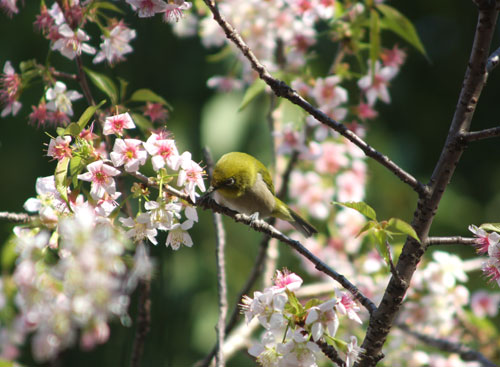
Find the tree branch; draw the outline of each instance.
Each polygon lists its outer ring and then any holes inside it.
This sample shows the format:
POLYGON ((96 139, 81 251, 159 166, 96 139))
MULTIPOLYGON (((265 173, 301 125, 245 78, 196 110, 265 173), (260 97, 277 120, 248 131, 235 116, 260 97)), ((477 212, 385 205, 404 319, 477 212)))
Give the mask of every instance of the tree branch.
POLYGON ((450 237, 431 237, 427 238, 426 242, 425 242, 427 246, 436 245, 453 245, 458 244, 462 245, 473 246, 477 244, 477 239, 475 238, 464 237, 458 236, 454 236, 450 237))
POLYGON ((23 213, 22 213, 1 212, 0 213, 0 220, 4 220, 15 223, 22 223, 24 224, 29 223, 35 219, 37 217, 30 216, 29 214, 23 213))
POLYGON ((476 361, 480 363, 482 367, 496 367, 497 365, 486 358, 483 354, 468 347, 460 343, 453 342, 443 339, 437 338, 414 331, 410 329, 407 325, 403 324, 398 324, 397 327, 405 333, 414 337, 420 341, 428 345, 436 348, 444 352, 453 353, 459 354, 460 358, 465 361, 476 361))
POLYGON ((260 78, 272 89, 277 96, 285 98, 303 109, 320 122, 324 124, 338 132, 361 149, 366 155, 383 165, 393 173, 402 181, 408 185, 422 197, 428 196, 428 188, 409 173, 405 171, 395 163, 388 157, 377 151, 344 125, 334 120, 318 109, 313 106, 303 98, 294 90, 284 82, 271 76, 271 75, 255 56, 251 50, 234 28, 228 23, 220 13, 216 5, 214 0, 203 0, 211 11, 214 19, 224 31, 227 38, 235 44, 249 61, 253 69, 258 73, 260 78))
POLYGON ((144 348, 146 338, 150 328, 151 318, 150 312, 151 302, 150 298, 151 286, 150 279, 149 279, 139 281, 139 298, 138 305, 137 328, 132 351, 130 366, 133 367, 139 367, 144 348))
MULTIPOLYGON (((216 256, 217 280, 219 299, 219 316, 216 329, 217 331, 217 341, 215 350, 216 362, 216 367, 225 367, 223 349, 225 337, 226 319, 228 306, 227 301, 227 285, 225 267, 225 260, 224 251, 226 240, 225 232, 222 220, 222 216, 218 213, 213 212, 213 217, 216 239, 216 256)), ((205 147, 203 151, 204 158, 207 165, 207 169, 209 178, 211 180, 214 164, 209 148, 205 147)))
POLYGON ((499 137, 500 135, 500 125, 499 127, 495 127, 478 131, 463 133, 461 134, 460 138, 464 140, 466 143, 470 142, 482 140, 489 138, 499 137))
POLYGON ((498 14, 495 2, 481 1, 475 35, 471 53, 458 102, 446 141, 429 183, 430 195, 419 199, 412 224, 423 245, 408 236, 396 267, 402 281, 392 275, 378 309, 370 318, 366 335, 361 347, 365 350, 356 366, 375 366, 379 360, 383 357, 382 348, 401 305, 413 275, 426 249, 426 240, 437 209, 445 190, 451 179, 455 169, 466 146, 460 139, 461 133, 468 131, 477 103, 486 80, 486 64, 498 14))

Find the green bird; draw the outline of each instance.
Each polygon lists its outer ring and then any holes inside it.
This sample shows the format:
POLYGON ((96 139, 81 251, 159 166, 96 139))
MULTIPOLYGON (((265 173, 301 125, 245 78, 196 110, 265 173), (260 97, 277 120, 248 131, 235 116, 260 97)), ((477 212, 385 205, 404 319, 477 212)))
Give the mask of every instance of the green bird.
POLYGON ((258 160, 249 154, 238 152, 230 152, 221 157, 215 166, 209 191, 213 191, 213 197, 218 204, 243 214, 249 215, 256 219, 260 217, 265 218, 271 216, 290 222, 294 228, 301 232, 304 236, 309 237, 318 232, 313 226, 274 195, 275 191, 271 176, 266 167, 258 160))

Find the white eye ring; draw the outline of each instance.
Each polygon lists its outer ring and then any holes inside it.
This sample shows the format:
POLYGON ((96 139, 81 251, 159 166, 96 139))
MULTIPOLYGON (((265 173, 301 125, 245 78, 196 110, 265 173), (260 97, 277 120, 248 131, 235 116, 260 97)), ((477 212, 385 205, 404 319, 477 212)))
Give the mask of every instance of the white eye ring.
POLYGON ((233 186, 235 183, 235 179, 232 177, 230 178, 226 181, 226 185, 229 186, 233 186))

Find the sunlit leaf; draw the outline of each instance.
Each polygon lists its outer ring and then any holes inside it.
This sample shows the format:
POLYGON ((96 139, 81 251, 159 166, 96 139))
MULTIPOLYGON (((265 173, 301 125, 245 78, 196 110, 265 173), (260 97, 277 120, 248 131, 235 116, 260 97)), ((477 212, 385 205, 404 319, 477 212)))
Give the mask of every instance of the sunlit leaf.
POLYGON ((80 131, 84 129, 89 121, 91 120, 95 113, 106 101, 107 100, 103 100, 97 105, 93 106, 89 106, 83 113, 79 119, 77 123, 79 126, 81 130, 80 131))
POLYGON ((152 129, 154 127, 150 120, 145 117, 141 114, 137 113, 131 113, 132 118, 136 124, 142 131, 146 131, 152 129))
POLYGON ((104 93, 111 99, 111 103, 114 105, 118 103, 118 90, 114 82, 106 75, 99 73, 93 71, 87 68, 84 68, 85 71, 94 85, 104 93))
POLYGON ((364 202, 335 202, 336 204, 350 208, 356 210, 368 218, 372 220, 376 220, 376 213, 374 209, 364 202))
POLYGON ((354 237, 358 237, 363 233, 370 230, 376 226, 377 224, 377 222, 373 221, 368 221, 359 231, 357 235, 354 237))
POLYGON ((384 15, 380 20, 380 26, 383 28, 388 29, 395 33, 415 47, 422 54, 427 57, 425 49, 417 33, 415 28, 409 19, 408 19, 396 9, 388 5, 384 4, 378 4, 377 9, 384 15))
POLYGON ((489 231, 500 232, 500 223, 486 223, 482 224, 478 227, 486 231, 489 231))
POLYGON ((408 235, 416 240, 420 243, 421 242, 417 234, 413 228, 410 224, 400 219, 396 218, 392 218, 388 220, 389 225, 388 226, 398 231, 399 233, 408 235))
POLYGON ((55 185, 57 190, 61 196, 65 201, 68 201, 67 192, 67 185, 66 180, 68 168, 70 160, 69 157, 65 157, 58 162, 55 172, 55 185))
POLYGON ((134 92, 130 98, 130 101, 137 102, 151 102, 160 103, 164 105, 166 107, 171 110, 173 110, 172 106, 162 97, 151 90, 149 89, 139 89, 134 92))

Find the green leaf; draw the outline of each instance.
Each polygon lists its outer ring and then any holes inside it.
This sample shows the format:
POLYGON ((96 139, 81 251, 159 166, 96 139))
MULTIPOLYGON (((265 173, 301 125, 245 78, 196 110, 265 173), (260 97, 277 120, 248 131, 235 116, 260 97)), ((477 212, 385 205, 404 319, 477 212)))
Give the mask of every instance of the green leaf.
POLYGON ((489 231, 500 232, 500 223, 486 223, 482 224, 478 227, 486 231, 489 231))
POLYGON ((16 251, 16 240, 15 242, 16 236, 12 234, 8 239, 3 245, 1 251, 1 266, 3 271, 8 271, 13 266, 16 259, 17 259, 18 255, 16 251))
POLYGON ((62 136, 66 135, 66 128, 62 127, 57 127, 56 130, 56 132, 58 136, 62 136))
POLYGON ((139 89, 134 92, 130 98, 130 101, 137 102, 153 102, 160 103, 167 107, 168 109, 173 110, 172 106, 162 97, 149 89, 139 89))
POLYGON ((413 46, 421 53, 427 58, 427 55, 423 45, 412 23, 402 14, 397 10, 389 5, 383 4, 378 4, 377 9, 384 15, 380 22, 381 27, 390 30, 395 33, 408 42, 413 46))
POLYGON ((78 180, 77 175, 81 172, 84 167, 83 161, 81 157, 77 156, 71 158, 69 165, 69 173, 72 178, 72 183, 75 188, 78 184, 78 180))
POLYGON ((242 101, 237 111, 241 111, 247 107, 250 102, 254 100, 257 96, 265 90, 266 83, 262 80, 260 79, 256 79, 252 84, 246 91, 242 101))
POLYGON ((358 233, 355 237, 357 238, 358 237, 363 233, 370 230, 376 226, 377 224, 377 222, 372 220, 370 221, 369 221, 360 229, 358 233))
POLYGON ((77 123, 81 130, 80 131, 84 129, 85 128, 87 124, 94 115, 97 110, 106 102, 106 100, 102 100, 98 105, 93 106, 89 106, 83 113, 77 123))
POLYGON ((356 210, 368 218, 372 220, 376 220, 376 213, 374 209, 364 202, 333 202, 339 205, 343 206, 356 210))
POLYGON ((141 114, 137 113, 129 113, 136 124, 142 131, 146 131, 150 129, 153 129, 154 127, 150 120, 145 117, 141 114))
POLYGON ((104 93, 110 98, 113 105, 116 105, 118 102, 118 90, 115 84, 112 79, 105 75, 100 73, 95 72, 87 68, 84 68, 85 71, 94 85, 104 93))
POLYGON ((70 125, 67 126, 64 132, 64 135, 70 135, 74 137, 78 136, 82 130, 78 123, 71 122, 70 125))
POLYGON ((371 9, 370 14, 370 56, 372 71, 372 75, 375 75, 375 63, 379 57, 380 51, 380 25, 379 16, 377 12, 373 9, 371 9))
POLYGON ((67 186, 66 179, 67 175, 68 167, 70 161, 69 157, 65 157, 58 162, 55 172, 55 182, 56 188, 59 193, 64 200, 68 202, 67 191, 67 186))
POLYGON ((388 222, 388 227, 390 227, 396 230, 401 234, 404 234, 409 236, 421 243, 421 242, 417 234, 413 228, 410 224, 400 219, 396 218, 390 218, 388 222))
POLYGON ((14 364, 15 362, 10 361, 2 358, 0 358, 0 367, 9 367, 20 366, 20 365, 16 363, 15 365, 14 364))
POLYGON ((124 11, 115 5, 109 2, 98 2, 96 3, 95 4, 95 8, 98 8, 110 10, 116 12, 120 14, 124 14, 124 11))
POLYGON ((127 88, 129 84, 129 82, 123 78, 119 77, 118 78, 120 85, 120 97, 122 101, 125 99, 127 88))
POLYGON ((233 55, 233 51, 231 46, 227 44, 227 46, 223 48, 218 52, 207 56, 206 59, 209 62, 214 62, 212 63, 218 62, 231 55, 233 55))

